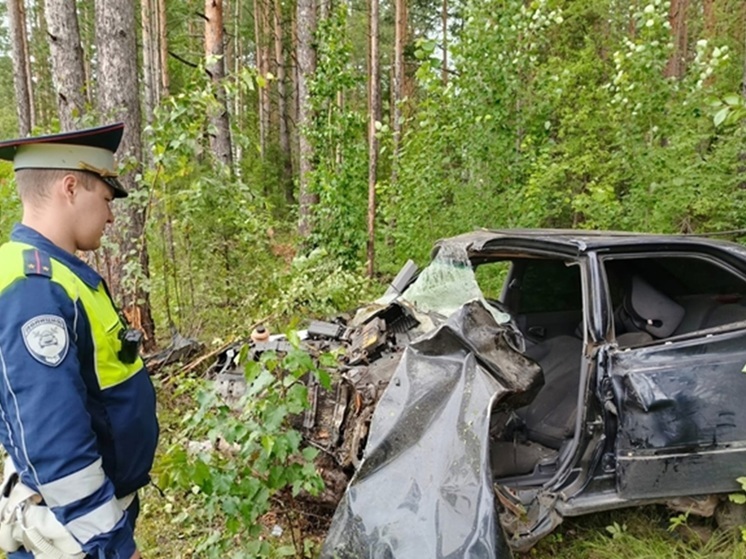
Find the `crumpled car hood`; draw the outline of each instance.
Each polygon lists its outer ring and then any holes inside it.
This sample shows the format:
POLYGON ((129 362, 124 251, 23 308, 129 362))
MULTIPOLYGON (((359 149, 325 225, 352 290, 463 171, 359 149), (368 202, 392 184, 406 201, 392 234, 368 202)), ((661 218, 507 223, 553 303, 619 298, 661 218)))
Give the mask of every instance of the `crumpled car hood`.
POLYGON ((527 404, 544 382, 539 366, 511 347, 505 327, 496 323, 492 314, 479 299, 464 305, 445 322, 409 345, 375 410, 364 458, 337 508, 321 554, 322 558, 384 558, 389 559, 494 558, 511 556, 498 521, 489 457, 489 428, 505 418, 507 411, 527 404))

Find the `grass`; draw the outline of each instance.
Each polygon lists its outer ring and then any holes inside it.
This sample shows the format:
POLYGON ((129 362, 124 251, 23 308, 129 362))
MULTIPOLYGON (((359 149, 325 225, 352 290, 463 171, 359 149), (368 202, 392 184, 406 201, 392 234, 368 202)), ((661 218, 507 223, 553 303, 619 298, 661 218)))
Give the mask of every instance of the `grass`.
POLYGON ((671 518, 678 515, 662 506, 650 506, 585 516, 575 519, 569 519, 528 553, 517 555, 517 559, 543 559, 548 558, 573 559, 746 559, 746 544, 740 540, 740 534, 715 529, 713 520, 691 517, 683 524, 671 531, 671 518))

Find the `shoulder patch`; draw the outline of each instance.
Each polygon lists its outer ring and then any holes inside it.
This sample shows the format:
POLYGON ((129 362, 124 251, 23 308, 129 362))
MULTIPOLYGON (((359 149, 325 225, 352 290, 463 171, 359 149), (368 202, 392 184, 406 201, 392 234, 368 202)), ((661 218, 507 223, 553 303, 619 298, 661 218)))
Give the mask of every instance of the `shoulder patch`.
POLYGON ((24 344, 31 355, 38 361, 47 366, 55 367, 63 361, 67 354, 69 347, 69 340, 67 328, 65 322, 61 317, 54 315, 40 315, 26 322, 21 328, 24 344))
POLYGON ((33 275, 41 275, 52 278, 52 270, 50 257, 37 249, 28 249, 23 252, 24 264, 24 271, 26 276, 33 275))

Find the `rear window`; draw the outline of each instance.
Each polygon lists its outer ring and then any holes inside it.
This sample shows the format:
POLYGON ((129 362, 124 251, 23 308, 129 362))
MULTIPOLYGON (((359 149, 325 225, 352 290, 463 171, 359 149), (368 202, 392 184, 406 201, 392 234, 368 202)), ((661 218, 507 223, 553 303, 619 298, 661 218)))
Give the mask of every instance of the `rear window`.
POLYGON ((576 311, 582 309, 582 296, 580 272, 579 265, 567 265, 564 261, 556 260, 535 260, 527 263, 522 278, 520 290, 521 294, 518 311, 519 314, 538 312, 576 311))

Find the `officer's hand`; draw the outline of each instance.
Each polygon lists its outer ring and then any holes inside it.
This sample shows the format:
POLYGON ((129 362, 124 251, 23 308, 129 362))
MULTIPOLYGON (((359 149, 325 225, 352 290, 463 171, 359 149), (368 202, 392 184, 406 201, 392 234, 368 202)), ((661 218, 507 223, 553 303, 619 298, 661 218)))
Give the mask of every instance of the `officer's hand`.
POLYGON ((141 555, 140 555, 139 551, 136 550, 134 554, 132 555, 130 559, 141 559, 141 555))

